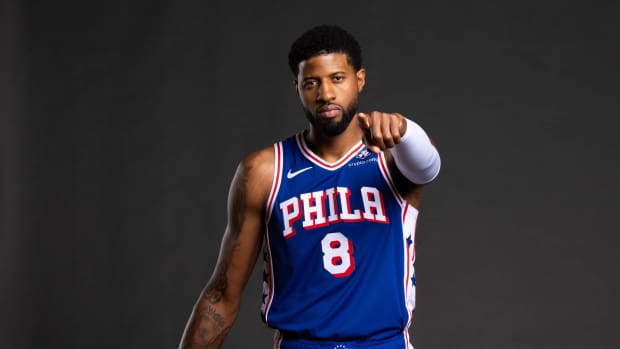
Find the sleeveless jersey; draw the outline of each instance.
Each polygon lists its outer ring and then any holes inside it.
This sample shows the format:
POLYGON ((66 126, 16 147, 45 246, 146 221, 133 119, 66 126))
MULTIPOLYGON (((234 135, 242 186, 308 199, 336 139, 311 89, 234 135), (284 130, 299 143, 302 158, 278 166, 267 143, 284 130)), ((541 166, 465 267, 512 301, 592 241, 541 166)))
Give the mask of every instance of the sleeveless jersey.
POLYGON ((377 342, 400 336, 403 349, 409 347, 408 329, 415 304, 414 248, 415 228, 418 212, 397 192, 388 170, 384 155, 369 152, 361 141, 339 160, 333 163, 327 163, 308 148, 301 133, 274 144, 275 158, 274 178, 267 204, 266 229, 264 248, 265 263, 262 312, 263 320, 268 326, 277 329, 276 337, 295 338, 323 341, 352 341, 377 342))

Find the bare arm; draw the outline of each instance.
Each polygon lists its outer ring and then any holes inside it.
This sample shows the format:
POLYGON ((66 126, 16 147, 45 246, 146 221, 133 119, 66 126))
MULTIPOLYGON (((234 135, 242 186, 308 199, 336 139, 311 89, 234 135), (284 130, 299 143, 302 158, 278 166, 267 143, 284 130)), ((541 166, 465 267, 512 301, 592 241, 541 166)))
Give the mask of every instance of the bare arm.
POLYGON ((228 200, 228 216, 227 225, 221 244, 219 257, 214 271, 196 303, 181 340, 179 349, 203 349, 220 348, 238 313, 243 290, 253 269, 260 251, 264 230, 265 203, 270 189, 273 172, 274 154, 270 147, 249 155, 238 167, 230 188, 228 200))

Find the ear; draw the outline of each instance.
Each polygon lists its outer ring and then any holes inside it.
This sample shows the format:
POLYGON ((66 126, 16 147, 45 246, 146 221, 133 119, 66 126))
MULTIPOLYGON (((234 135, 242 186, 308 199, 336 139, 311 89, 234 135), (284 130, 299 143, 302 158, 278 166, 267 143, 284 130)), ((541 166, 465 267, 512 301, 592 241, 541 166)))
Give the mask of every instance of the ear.
POLYGON ((357 83, 358 89, 358 93, 362 91, 365 84, 366 71, 363 67, 356 72, 357 83))

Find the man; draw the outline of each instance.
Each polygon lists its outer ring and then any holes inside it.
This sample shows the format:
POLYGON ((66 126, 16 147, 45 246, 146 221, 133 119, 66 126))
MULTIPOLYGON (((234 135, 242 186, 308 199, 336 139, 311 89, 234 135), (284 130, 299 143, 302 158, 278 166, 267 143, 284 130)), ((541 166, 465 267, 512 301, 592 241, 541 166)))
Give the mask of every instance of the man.
POLYGON ((413 270, 415 227, 422 186, 436 178, 440 165, 439 155, 426 134, 418 125, 399 114, 382 112, 358 113, 358 94, 363 90, 366 73, 361 64, 361 50, 356 40, 347 32, 337 26, 319 26, 304 33, 291 47, 289 63, 295 77, 295 86, 309 124, 308 129, 273 146, 251 153, 240 163, 231 185, 228 201, 228 220, 216 268, 194 308, 181 342, 180 348, 219 348, 237 316, 243 290, 263 245, 265 263, 262 315, 265 323, 276 330, 274 348, 291 349, 393 349, 410 348, 408 330, 415 305, 415 279, 413 270))

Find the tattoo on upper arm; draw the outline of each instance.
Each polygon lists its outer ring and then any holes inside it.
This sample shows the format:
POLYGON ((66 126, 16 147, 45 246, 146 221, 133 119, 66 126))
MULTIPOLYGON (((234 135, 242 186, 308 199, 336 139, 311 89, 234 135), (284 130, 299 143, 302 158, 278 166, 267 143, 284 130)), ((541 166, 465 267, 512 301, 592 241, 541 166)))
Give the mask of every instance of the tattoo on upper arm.
POLYGON ((249 172, 251 171, 250 165, 245 165, 242 176, 236 184, 232 195, 233 201, 230 209, 231 221, 230 232, 233 238, 237 236, 245 220, 245 210, 247 207, 248 194, 247 192, 249 172))
MULTIPOLYGON (((236 181, 233 188, 232 199, 229 215, 230 215, 230 220, 225 243, 229 245, 225 247, 227 250, 235 248, 236 240, 243 225, 244 224, 248 197, 247 191, 248 183, 248 175, 250 168, 247 164, 246 168, 242 171, 242 175, 236 181)), ((228 286, 226 272, 227 274, 227 261, 223 261, 222 265, 219 266, 219 270, 214 279, 212 279, 204 293, 203 297, 211 304, 215 304, 219 303, 224 293, 228 286)))

